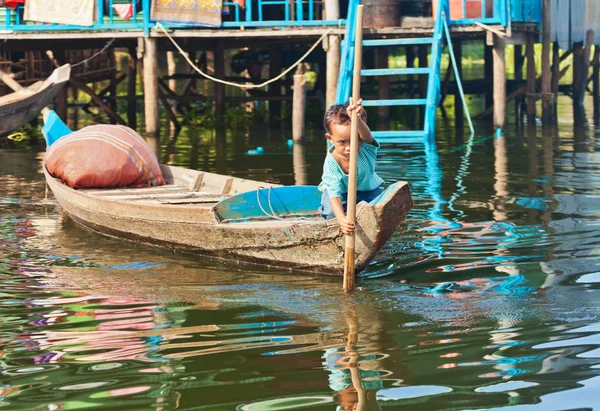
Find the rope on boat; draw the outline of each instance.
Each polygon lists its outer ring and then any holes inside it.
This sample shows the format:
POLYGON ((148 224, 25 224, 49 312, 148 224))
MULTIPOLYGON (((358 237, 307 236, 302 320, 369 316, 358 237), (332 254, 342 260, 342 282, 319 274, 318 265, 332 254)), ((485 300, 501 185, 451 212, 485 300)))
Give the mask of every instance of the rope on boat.
POLYGON ((297 65, 304 61, 308 56, 324 39, 327 35, 333 33, 333 29, 323 34, 307 52, 288 68, 276 77, 259 84, 242 84, 231 82, 216 78, 204 72, 194 64, 186 53, 172 37, 160 22, 157 22, 155 26, 151 30, 156 32, 159 28, 165 34, 192 68, 201 75, 208 79, 219 83, 236 87, 243 89, 248 89, 261 88, 266 86, 281 79, 288 73, 297 67, 297 65))
POLYGON ((269 214, 263 207, 260 200, 260 191, 265 188, 262 187, 257 190, 256 189, 257 197, 257 202, 262 212, 267 216, 274 219, 283 220, 283 218, 276 215, 276 214, 273 209, 271 202, 271 187, 268 188, 268 204, 272 214, 269 214))

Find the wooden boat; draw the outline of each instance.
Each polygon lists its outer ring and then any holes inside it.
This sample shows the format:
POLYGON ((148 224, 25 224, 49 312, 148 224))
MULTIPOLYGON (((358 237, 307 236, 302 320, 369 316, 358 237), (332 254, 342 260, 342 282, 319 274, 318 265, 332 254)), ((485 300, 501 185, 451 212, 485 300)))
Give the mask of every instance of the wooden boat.
POLYGON ((16 92, 0 97, 0 136, 7 134, 25 125, 37 117, 40 113, 54 98, 58 93, 66 84, 70 77, 70 65, 65 65, 58 68, 44 81, 39 81, 28 87, 23 88, 17 83, 5 74, 1 72, 0 81, 6 82, 8 86, 16 90, 16 92))
MULTIPOLYGON (((336 220, 323 220, 317 212, 320 201, 320 193, 315 186, 281 186, 165 165, 160 165, 167 184, 159 187, 100 189, 73 189, 50 175, 44 166, 46 180, 62 208, 72 219, 86 227, 103 234, 133 241, 279 267, 339 275, 343 275, 344 257, 344 237, 336 220)), ((408 182, 396 182, 388 187, 379 197, 370 203, 360 202, 357 207, 356 256, 356 271, 364 269, 391 236, 413 205, 408 182)))

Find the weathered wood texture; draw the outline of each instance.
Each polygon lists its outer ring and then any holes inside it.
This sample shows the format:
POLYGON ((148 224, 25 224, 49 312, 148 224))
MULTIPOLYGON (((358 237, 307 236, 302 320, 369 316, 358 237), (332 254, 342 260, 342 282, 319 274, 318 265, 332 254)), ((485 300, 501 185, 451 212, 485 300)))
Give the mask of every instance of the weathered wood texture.
MULTIPOLYGON (((270 184, 174 167, 161 166, 168 185, 156 188, 92 190, 75 190, 65 185, 45 172, 47 182, 64 211, 80 224, 103 234, 138 242, 286 268, 339 275, 343 273, 344 255, 344 238, 336 221, 317 218, 293 218, 227 223, 219 223, 215 213, 216 201, 231 195, 256 190, 260 187, 277 187, 270 184)), ((369 263, 394 232, 413 205, 407 182, 397 182, 389 187, 377 200, 369 204, 362 202, 357 206, 356 256, 356 269, 361 270, 369 263)))

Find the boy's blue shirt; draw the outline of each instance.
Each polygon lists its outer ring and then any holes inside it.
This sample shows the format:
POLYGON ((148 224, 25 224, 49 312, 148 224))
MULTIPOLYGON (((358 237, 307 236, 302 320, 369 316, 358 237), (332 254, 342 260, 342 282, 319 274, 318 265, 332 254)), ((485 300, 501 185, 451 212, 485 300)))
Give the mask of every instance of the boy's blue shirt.
MULTIPOLYGON (((377 151, 381 145, 374 139, 372 144, 362 143, 361 148, 358 154, 357 167, 357 191, 370 191, 375 189, 385 182, 376 174, 375 169, 377 151)), ((318 187, 321 192, 327 190, 329 197, 342 197, 342 193, 347 193, 348 189, 348 175, 344 173, 332 154, 334 148, 332 145, 328 150, 326 158, 323 167, 323 171, 322 180, 318 187)))

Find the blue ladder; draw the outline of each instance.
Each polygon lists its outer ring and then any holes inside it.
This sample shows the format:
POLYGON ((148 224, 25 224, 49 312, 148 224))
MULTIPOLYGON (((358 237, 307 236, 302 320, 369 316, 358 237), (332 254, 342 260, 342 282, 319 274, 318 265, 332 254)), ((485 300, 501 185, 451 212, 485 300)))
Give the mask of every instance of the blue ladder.
MULTIPOLYGON (((394 143, 408 143, 421 142, 426 145, 426 151, 435 150, 434 138, 436 118, 436 110, 440 100, 440 72, 442 48, 442 40, 444 33, 444 20, 448 15, 448 0, 441 0, 441 6, 437 10, 433 34, 431 38, 379 39, 363 40, 362 47, 379 47, 425 45, 431 45, 429 67, 390 69, 361 69, 361 76, 420 75, 428 75, 427 98, 403 98, 380 100, 363 100, 363 106, 368 107, 395 106, 426 106, 423 128, 418 130, 382 131, 373 131, 373 136, 381 142, 394 143)), ((343 43, 336 99, 336 103, 348 102, 351 92, 355 46, 354 42, 356 29, 356 8, 361 0, 351 0, 347 22, 345 38, 343 43)))

